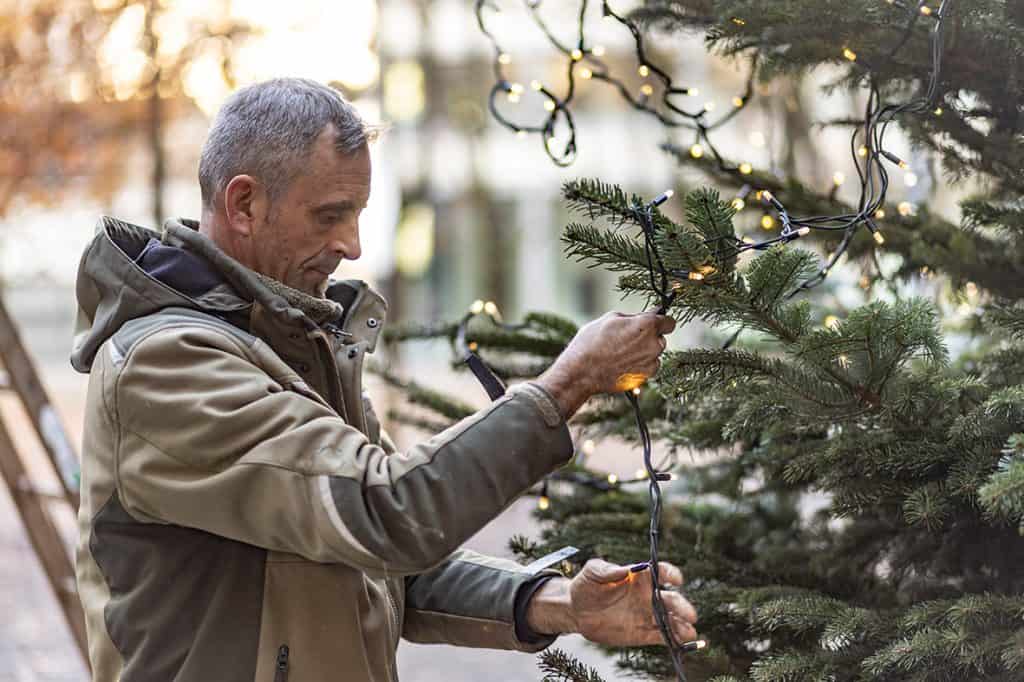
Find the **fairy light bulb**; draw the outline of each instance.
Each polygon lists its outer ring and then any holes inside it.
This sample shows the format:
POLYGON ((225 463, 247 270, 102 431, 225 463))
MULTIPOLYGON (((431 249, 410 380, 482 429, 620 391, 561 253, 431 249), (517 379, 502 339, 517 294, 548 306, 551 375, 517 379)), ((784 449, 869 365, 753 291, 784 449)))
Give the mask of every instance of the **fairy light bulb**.
POLYGON ((468 349, 473 352, 476 352, 478 349, 478 343, 474 341, 475 342, 470 342, 468 345, 468 349))
POLYGON ((738 96, 734 96, 732 100, 733 105, 737 108, 741 108, 744 106, 745 102, 743 98, 738 96))
POLYGON ((573 61, 577 61, 581 60, 583 56, 583 51, 578 48, 571 50, 570 56, 573 61))
POLYGON ((939 106, 933 111, 934 115, 938 116, 942 116, 944 109, 940 106, 939 106))
POLYGON ((752 238, 748 236, 744 235, 741 240, 744 244, 751 245, 756 244, 756 241, 752 238))
POLYGON ((693 87, 689 88, 687 88, 686 93, 689 96, 696 96, 700 94, 700 92, 699 88, 693 87))
POLYGON ((653 86, 646 83, 641 86, 641 93, 646 96, 650 96, 653 94, 654 90, 653 86))
POLYGON ((867 156, 869 151, 867 146, 862 145, 858 150, 858 156, 862 157, 866 157, 867 156))
POLYGON ((832 179, 835 186, 840 186, 844 183, 846 179, 845 174, 840 171, 836 171, 833 175, 832 179))
POLYGON ((931 7, 927 5, 922 5, 920 8, 920 13, 925 16, 930 16, 934 13, 931 7))
POLYGON ((552 100, 546 100, 543 105, 544 109, 550 112, 555 110, 556 106, 552 100))
POLYGON ((541 82, 538 80, 532 80, 530 85, 533 90, 538 91, 542 90, 543 86, 541 82))
POLYGON ((715 109, 715 105, 716 106, 714 101, 707 101, 704 105, 704 110, 709 112, 715 109))
POLYGON ((639 396, 641 393, 641 389, 638 387, 632 389, 632 392, 634 396, 639 396))
POLYGON ((692 281, 702 281, 704 278, 704 274, 697 272, 688 272, 687 278, 692 281))
POLYGON ((580 72, 581 78, 588 79, 592 78, 593 74, 592 70, 588 68, 583 68, 580 72))
POLYGON ((511 63, 512 59, 511 55, 507 53, 501 53, 498 57, 498 62, 503 65, 507 65, 511 63))
POLYGON ((496 304, 492 301, 487 301, 483 307, 483 311, 490 316, 494 316, 498 314, 498 309, 496 304))
POLYGON ((874 214, 875 218, 879 219, 883 219, 886 217, 886 213, 884 209, 880 208, 876 210, 874 214))
POLYGON ((874 241, 880 246, 885 244, 885 239, 883 235, 880 231, 875 231, 873 234, 874 241))
POLYGON ((581 449, 582 453, 588 456, 592 454, 595 450, 595 443, 592 439, 588 439, 583 442, 581 449))
POLYGON ((843 47, 843 55, 847 60, 851 61, 856 61, 857 55, 854 51, 847 47, 843 47))
POLYGON ((478 299, 474 301, 471 305, 469 310, 473 314, 479 314, 484 311, 485 304, 483 300, 478 299))
POLYGON ((614 473, 608 475, 607 478, 608 483, 612 485, 616 485, 618 482, 618 477, 614 473))
POLYGON ((634 477, 638 479, 644 479, 648 476, 646 470, 641 468, 636 470, 635 475, 634 477))
POLYGON ((604 56, 606 52, 606 48, 602 45, 596 45, 592 50, 592 55, 599 57, 604 56))
POLYGON ((640 65, 638 68, 638 72, 639 76, 644 77, 648 77, 650 73, 650 68, 646 65, 640 65))
POLYGON ((900 215, 905 217, 910 216, 914 213, 914 206, 909 202, 905 201, 898 204, 898 211, 900 215))
POLYGON ((690 154, 693 158, 697 159, 701 158, 704 154, 704 150, 702 146, 698 143, 695 144, 690 147, 690 154))
POLYGON ((538 498, 537 506, 539 510, 543 511, 548 510, 550 506, 550 499, 546 496, 542 496, 538 498))
POLYGON ((511 103, 515 104, 520 102, 521 98, 520 94, 515 92, 509 92, 507 95, 507 100, 511 103))
POLYGON ((742 211, 745 207, 745 200, 739 197, 735 197, 731 202, 731 205, 736 212, 742 211))
POLYGON ((809 227, 802 227, 795 232, 799 236, 805 236, 809 234, 811 230, 809 227))
POLYGON ((753 172, 753 168, 751 164, 746 162, 740 164, 738 169, 740 173, 744 175, 748 175, 753 172))
POLYGON ((517 138, 522 139, 526 137, 528 133, 524 130, 521 129, 516 131, 516 134, 517 138))
POLYGON ((517 94, 522 94, 524 90, 523 84, 517 82, 510 85, 510 92, 517 94))
POLYGON ((824 321, 824 327, 835 330, 839 324, 839 318, 834 315, 827 315, 824 321))
POLYGON ((773 217, 769 214, 764 214, 761 219, 760 223, 762 228, 766 230, 772 230, 775 226, 775 221, 773 217))
POLYGON ((919 180, 917 174, 909 170, 904 176, 904 182, 907 187, 913 187, 917 185, 919 180))

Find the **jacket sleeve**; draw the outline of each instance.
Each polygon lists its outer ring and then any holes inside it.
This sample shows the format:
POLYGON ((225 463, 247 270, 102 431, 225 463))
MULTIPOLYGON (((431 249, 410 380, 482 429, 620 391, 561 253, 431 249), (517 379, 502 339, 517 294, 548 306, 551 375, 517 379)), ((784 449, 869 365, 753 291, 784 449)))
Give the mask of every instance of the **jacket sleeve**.
POLYGON ((405 579, 406 604, 403 637, 417 643, 442 643, 467 647, 506 649, 534 652, 544 649, 555 640, 555 636, 538 636, 522 623, 516 622, 517 610, 521 619, 525 612, 524 603, 532 594, 537 583, 559 574, 548 569, 536 575, 514 561, 484 556, 468 550, 460 550, 431 571, 405 579))
POLYGON ((281 376, 273 376, 256 364, 256 349, 225 333, 194 324, 164 329, 138 340, 128 352, 103 353, 103 361, 115 364, 106 404, 118 429, 116 485, 127 510, 141 519, 192 527, 268 549, 297 554, 314 561, 344 563, 373 574, 409 575, 425 572, 436 566, 526 489, 572 456, 572 439, 553 399, 536 384, 518 384, 503 398, 425 442, 389 456, 313 395, 291 390, 301 379, 285 367, 281 376))

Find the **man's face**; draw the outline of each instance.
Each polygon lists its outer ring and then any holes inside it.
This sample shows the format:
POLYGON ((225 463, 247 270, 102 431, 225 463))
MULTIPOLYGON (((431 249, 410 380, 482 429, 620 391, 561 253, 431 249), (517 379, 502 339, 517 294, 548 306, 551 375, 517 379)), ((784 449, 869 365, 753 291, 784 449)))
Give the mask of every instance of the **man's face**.
POLYGON ((361 254, 358 219, 369 198, 371 181, 371 164, 368 148, 364 145, 357 153, 341 154, 334 148, 335 130, 329 125, 319 136, 306 163, 282 194, 269 208, 267 219, 253 226, 252 257, 254 269, 300 291, 319 296, 323 294, 329 276, 343 259, 356 260, 361 254))

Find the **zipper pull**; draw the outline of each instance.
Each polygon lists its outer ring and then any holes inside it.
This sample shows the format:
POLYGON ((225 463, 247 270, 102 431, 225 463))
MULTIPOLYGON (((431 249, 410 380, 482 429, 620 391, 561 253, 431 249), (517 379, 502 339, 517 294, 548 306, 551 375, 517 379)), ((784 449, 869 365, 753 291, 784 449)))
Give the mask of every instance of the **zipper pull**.
POLYGON ((328 324, 324 325, 324 329, 329 333, 334 336, 338 338, 348 337, 352 337, 352 333, 344 331, 339 327, 333 324, 328 324))
POLYGON ((276 662, 276 671, 274 679, 274 682, 287 682, 289 663, 289 647, 286 645, 281 645, 278 650, 276 662))

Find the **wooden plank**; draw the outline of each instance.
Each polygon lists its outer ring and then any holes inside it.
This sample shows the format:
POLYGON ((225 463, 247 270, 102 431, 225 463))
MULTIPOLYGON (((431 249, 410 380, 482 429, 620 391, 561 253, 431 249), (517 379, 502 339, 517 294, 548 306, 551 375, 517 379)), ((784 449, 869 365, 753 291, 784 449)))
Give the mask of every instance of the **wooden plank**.
POLYGON ((62 539, 47 513, 46 502, 35 492, 5 424, 0 419, 0 472, 10 492, 28 535, 31 544, 40 561, 80 651, 88 666, 88 651, 83 611, 77 594, 75 575, 70 556, 66 550, 62 539))
POLYGON ((53 466, 58 475, 68 501, 77 512, 79 502, 79 460, 74 448, 39 378, 38 373, 3 302, 0 297, 0 356, 10 385, 18 395, 53 466))

